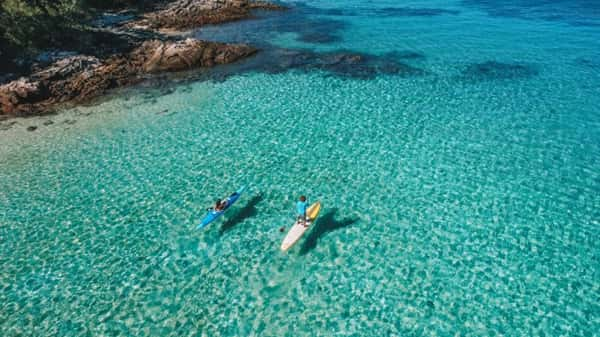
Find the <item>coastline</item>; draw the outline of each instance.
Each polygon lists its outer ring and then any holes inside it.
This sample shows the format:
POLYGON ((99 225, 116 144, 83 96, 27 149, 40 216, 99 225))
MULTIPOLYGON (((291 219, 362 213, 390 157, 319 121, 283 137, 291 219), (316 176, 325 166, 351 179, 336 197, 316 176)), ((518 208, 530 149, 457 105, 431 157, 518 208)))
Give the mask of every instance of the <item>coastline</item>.
MULTIPOLYGON (((289 10, 283 12, 255 11, 249 19, 179 33, 183 28, 130 28, 120 24, 137 21, 128 11, 100 15, 97 26, 130 32, 118 42, 105 33, 99 54, 112 42, 126 56, 160 33, 177 35, 159 39, 161 50, 178 41, 185 47, 185 38, 245 44, 260 49, 256 54, 224 66, 206 67, 199 63, 182 71, 145 70, 143 50, 124 70, 139 69, 139 84, 116 87, 86 101, 56 103, 56 113, 0 119, 0 245, 4 271, 0 276, 0 330, 11 336, 259 336, 448 336, 594 335, 599 282, 600 192, 600 123, 598 85, 600 70, 600 27, 573 27, 564 22, 496 17, 466 3, 414 3, 406 4, 360 0, 347 3, 332 1, 286 1, 289 10), (279 248, 295 218, 295 203, 300 194, 322 203, 321 214, 292 249, 283 255, 279 248), (225 215, 199 232, 196 228, 210 204, 245 184, 249 188, 225 215)), ((538 5, 510 3, 508 9, 540 12, 538 5)), ((78 56, 64 52, 41 61, 44 70, 59 57, 78 56)), ((550 11, 567 15, 571 4, 555 4, 550 11)), ((78 50, 104 64, 109 55, 87 54, 85 46, 78 50)), ((588 18, 594 7, 585 6, 577 18, 588 18)), ((59 51, 73 51, 66 45, 56 46, 59 51)))
MULTIPOLYGON (((109 134, 118 135, 132 132, 132 130, 157 121, 168 121, 177 116, 178 107, 171 104, 164 103, 163 99, 190 102, 189 98, 184 100, 180 97, 189 91, 188 86, 182 87, 176 83, 154 88, 153 83, 149 86, 131 86, 116 89, 103 96, 96 97, 92 102, 61 109, 55 113, 25 117, 16 117, 0 122, 0 133, 4 140, 0 145, 0 158, 4 159, 5 163, 15 168, 22 168, 43 162, 48 155, 57 151, 66 151, 65 148, 77 148, 81 142, 86 142, 100 134, 109 134)), ((201 105, 210 100, 213 93, 211 84, 203 81, 198 88, 194 89, 194 104, 201 105)))
POLYGON ((185 30, 197 28, 207 24, 217 24, 251 18, 253 9, 282 10, 282 6, 270 3, 245 0, 179 0, 170 2, 158 9, 145 13, 140 13, 121 22, 109 24, 108 28, 98 28, 98 34, 106 34, 122 43, 116 43, 116 50, 99 50, 96 55, 66 51, 53 52, 38 56, 37 62, 33 62, 27 74, 0 86, 0 121, 4 121, 17 117, 29 117, 50 114, 63 107, 73 107, 84 103, 88 103, 114 89, 139 83, 158 74, 211 67, 232 63, 255 54, 259 49, 246 44, 232 44, 185 38, 180 34, 185 30))

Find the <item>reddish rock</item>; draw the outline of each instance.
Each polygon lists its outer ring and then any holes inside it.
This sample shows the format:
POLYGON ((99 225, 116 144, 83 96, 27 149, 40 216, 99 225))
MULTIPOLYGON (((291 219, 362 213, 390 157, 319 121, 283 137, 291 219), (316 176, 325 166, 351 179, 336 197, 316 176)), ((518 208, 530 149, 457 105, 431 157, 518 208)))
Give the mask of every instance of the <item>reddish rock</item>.
MULTIPOLYGON (((143 42, 133 41, 137 47, 131 52, 123 52, 101 60, 93 56, 67 54, 61 55, 49 65, 45 64, 41 65, 42 69, 34 68, 31 75, 0 86, 0 119, 9 116, 26 116, 47 112, 58 103, 85 101, 102 94, 110 89, 138 82, 144 74, 151 73, 177 71, 201 67, 209 67, 233 62, 256 52, 255 48, 246 45, 211 42, 190 39, 175 41, 163 41, 155 39, 143 42)), ((156 28, 188 28, 236 20, 249 17, 251 9, 283 9, 283 7, 264 2, 244 0, 178 0, 167 5, 161 10, 145 15, 143 20, 133 24, 156 28)))
POLYGON ((236 44, 228 44, 204 41, 192 39, 187 39, 182 41, 171 41, 167 42, 155 40, 145 42, 133 52, 131 58, 140 64, 140 71, 149 73, 171 71, 176 71, 198 67, 210 67, 216 65, 230 63, 256 52, 255 48, 246 45, 236 44))
POLYGON ((167 5, 164 9, 144 15, 144 19, 138 22, 137 25, 146 26, 153 28, 187 29, 208 24, 216 24, 238 20, 250 17, 252 9, 280 10, 285 9, 285 7, 261 1, 237 0, 178 0, 167 5))
POLYGON ((102 94, 112 88, 123 86, 137 82, 143 73, 169 72, 201 67, 211 67, 216 65, 230 63, 254 53, 256 49, 247 45, 210 42, 191 39, 181 41, 169 41, 151 40, 144 43, 129 54, 116 56, 103 61, 93 57, 80 55, 70 57, 57 61, 46 68, 33 74, 28 78, 23 78, 9 83, 0 87, 0 110, 3 114, 17 116, 37 114, 45 111, 55 103, 74 102, 84 101, 102 94))

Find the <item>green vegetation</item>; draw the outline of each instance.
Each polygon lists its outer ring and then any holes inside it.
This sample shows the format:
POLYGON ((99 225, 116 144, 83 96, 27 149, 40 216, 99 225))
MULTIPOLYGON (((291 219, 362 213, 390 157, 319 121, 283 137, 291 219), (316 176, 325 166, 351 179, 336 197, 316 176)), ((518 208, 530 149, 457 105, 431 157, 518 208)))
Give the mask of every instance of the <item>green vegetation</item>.
POLYGON ((82 16, 78 0, 61 0, 57 1, 45 0, 4 0, 1 5, 0 20, 0 30, 3 40, 6 41, 8 49, 13 52, 16 50, 28 50, 38 48, 45 48, 56 44, 57 40, 69 33, 76 27, 82 16))
POLYGON ((65 48, 77 49, 84 39, 89 39, 89 30, 86 24, 87 20, 96 14, 98 10, 134 8, 147 8, 158 1, 130 0, 0 0, 0 63, 6 63, 16 55, 24 55, 41 50, 51 48, 65 48))
POLYGON ((140 8, 146 6, 151 6, 154 1, 132 0, 85 0, 85 5, 91 8, 104 9, 120 9, 124 8, 133 7, 140 8))

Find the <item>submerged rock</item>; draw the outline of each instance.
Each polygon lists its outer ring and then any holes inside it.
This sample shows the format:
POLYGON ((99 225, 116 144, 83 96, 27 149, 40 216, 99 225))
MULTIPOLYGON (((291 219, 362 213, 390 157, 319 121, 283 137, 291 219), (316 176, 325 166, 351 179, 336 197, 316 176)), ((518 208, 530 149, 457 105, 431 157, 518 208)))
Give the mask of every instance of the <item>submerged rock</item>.
MULTIPOLYGON (((274 49, 262 53, 252 61, 245 63, 245 68, 234 69, 239 72, 248 72, 257 71, 272 74, 286 72, 292 70, 307 72, 321 71, 330 75, 342 78, 368 80, 382 75, 411 76, 419 76, 424 75, 426 71, 398 61, 395 57, 384 55, 376 55, 346 51, 341 51, 320 53, 304 50, 274 49)), ((224 79, 227 74, 222 75, 224 79)))
POLYGON ((0 87, 0 105, 2 113, 8 115, 20 115, 19 112, 30 111, 34 111, 32 103, 44 100, 47 96, 45 93, 46 90, 42 89, 40 82, 24 78, 21 78, 0 87))
POLYGON ((463 76, 467 79, 480 81, 483 80, 502 80, 506 79, 529 78, 538 75, 538 70, 534 67, 530 65, 521 63, 506 63, 494 61, 488 61, 480 63, 475 63, 468 66, 463 70, 463 76))
POLYGON ((10 129, 18 122, 14 121, 2 122, 0 119, 0 131, 5 131, 10 129))

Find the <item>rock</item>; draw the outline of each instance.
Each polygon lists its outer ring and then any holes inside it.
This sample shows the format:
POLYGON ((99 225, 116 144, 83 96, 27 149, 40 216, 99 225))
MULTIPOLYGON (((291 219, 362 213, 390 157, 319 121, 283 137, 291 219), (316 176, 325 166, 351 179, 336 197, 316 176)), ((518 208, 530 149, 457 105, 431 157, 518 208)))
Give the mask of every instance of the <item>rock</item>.
POLYGON ((53 124, 55 123, 51 120, 47 120, 43 122, 43 125, 48 126, 53 124))
POLYGON ((73 80, 82 74, 92 73, 101 65, 101 61, 94 57, 81 55, 63 58, 53 63, 48 67, 40 71, 34 73, 27 78, 22 78, 4 85, 0 87, 0 112, 9 115, 28 115, 37 113, 44 110, 48 104, 67 101, 82 94, 82 90, 73 85, 73 80))
POLYGON ((147 41, 127 55, 117 55, 103 61, 91 56, 79 55, 65 58, 53 63, 48 67, 25 78, 0 86, 0 110, 3 114, 15 116, 31 115, 46 111, 52 105, 58 103, 84 101, 102 94, 110 89, 138 82, 141 75, 147 73, 168 72, 201 67, 210 67, 233 62, 256 52, 255 48, 241 44, 228 44, 190 39, 179 41, 167 41, 153 40, 147 41))
POLYGON ((60 59, 41 71, 35 73, 33 77, 41 81, 55 81, 67 78, 75 74, 83 72, 88 72, 101 65, 101 61, 97 57, 82 55, 76 55, 60 59))
POLYGON ((19 112, 28 110, 28 108, 32 103, 40 101, 47 97, 46 92, 39 82, 26 78, 22 78, 1 86, 0 87, 0 111, 7 115, 19 115, 19 112))
POLYGON ((141 64, 142 71, 149 73, 169 71, 175 71, 199 67, 209 67, 220 64, 230 63, 256 52, 255 48, 245 45, 234 45, 190 39, 180 41, 171 41, 165 42, 156 40, 148 41, 132 53, 132 58, 141 64))
POLYGON ((39 127, 35 126, 30 126, 25 130, 32 132, 30 131, 34 131, 39 127))
POLYGON ((329 64, 357 64, 363 61, 364 57, 362 55, 356 54, 344 53, 340 53, 338 54, 326 55, 327 57, 324 63, 329 64))
POLYGON ((0 122, 0 131, 4 131, 8 130, 18 122, 14 121, 9 121, 7 122, 0 122))
MULTIPOLYGON (((58 103, 81 102, 100 95, 111 89, 139 82, 147 74, 152 73, 177 71, 201 67, 207 67, 234 62, 241 58, 254 54, 258 49, 242 44, 229 44, 192 39, 164 41, 156 38, 160 34, 156 32, 141 34, 129 32, 121 34, 98 31, 104 42, 109 37, 119 46, 118 53, 104 45, 96 46, 98 57, 56 51, 42 54, 30 69, 31 75, 0 85, 0 116, 28 116, 47 112, 58 103), (135 37, 125 39, 126 43, 119 44, 122 35, 135 37), (143 42, 140 41, 152 35, 154 39, 143 42)), ((282 7, 264 2, 252 2, 248 0, 178 0, 167 5, 161 10, 147 14, 143 20, 153 27, 173 27, 177 28, 198 26, 209 23, 218 23, 249 17, 251 9, 282 9, 282 7)), ((3 77, 3 81, 13 78, 3 77)))
POLYGON ((216 24, 248 18, 252 9, 280 10, 286 8, 281 6, 261 1, 237 0, 179 0, 169 4, 164 9, 154 12, 146 14, 143 19, 135 24, 139 26, 147 26, 153 28, 162 28, 187 29, 208 24, 216 24))
POLYGON ((46 66, 52 63, 68 57, 75 56, 79 53, 72 51, 51 50, 50 50, 39 53, 34 59, 34 61, 42 66, 46 66))

